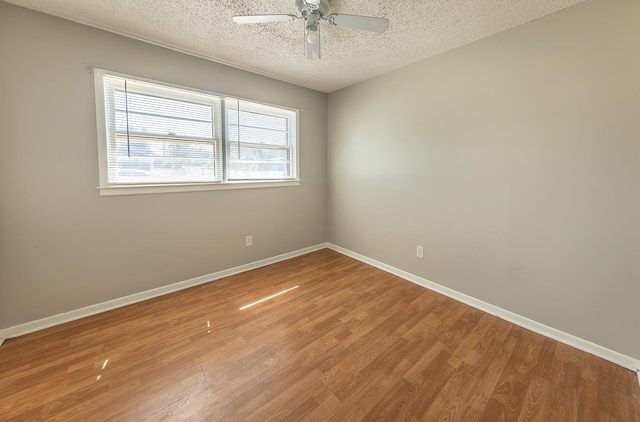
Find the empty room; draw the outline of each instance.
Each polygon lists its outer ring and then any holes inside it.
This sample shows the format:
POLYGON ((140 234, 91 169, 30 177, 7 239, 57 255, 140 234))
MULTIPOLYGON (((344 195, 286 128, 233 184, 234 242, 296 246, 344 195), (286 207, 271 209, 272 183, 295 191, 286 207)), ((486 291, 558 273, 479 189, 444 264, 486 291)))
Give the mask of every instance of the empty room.
POLYGON ((409 1, 359 0, 182 0, 170 2, 100 0, 0 0, 0 421, 640 421, 640 0, 409 1))

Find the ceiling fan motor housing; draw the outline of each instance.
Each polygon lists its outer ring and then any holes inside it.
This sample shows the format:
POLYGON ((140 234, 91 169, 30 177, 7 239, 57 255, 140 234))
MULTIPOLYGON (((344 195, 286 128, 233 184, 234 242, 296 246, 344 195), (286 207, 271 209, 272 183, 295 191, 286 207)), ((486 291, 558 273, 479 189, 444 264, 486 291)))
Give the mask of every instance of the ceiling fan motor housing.
POLYGON ((295 5, 299 13, 304 17, 311 14, 317 13, 320 17, 326 18, 329 13, 329 0, 295 0, 295 5))

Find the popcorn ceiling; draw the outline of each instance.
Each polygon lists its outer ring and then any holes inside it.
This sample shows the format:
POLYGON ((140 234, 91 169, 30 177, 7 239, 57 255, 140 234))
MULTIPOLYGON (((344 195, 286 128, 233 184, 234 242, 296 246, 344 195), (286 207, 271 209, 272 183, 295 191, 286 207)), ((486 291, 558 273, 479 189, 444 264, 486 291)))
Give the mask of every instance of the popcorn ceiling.
POLYGON ((517 26, 579 3, 585 0, 433 0, 411 1, 385 0, 330 0, 331 12, 389 18, 390 28, 382 34, 332 27, 324 22, 321 26, 321 60, 309 61, 305 56, 303 21, 262 24, 238 25, 231 20, 234 15, 257 14, 296 14, 294 0, 175 0, 169 1, 129 0, 8 0, 14 4, 149 41, 325 92, 331 92, 517 26))

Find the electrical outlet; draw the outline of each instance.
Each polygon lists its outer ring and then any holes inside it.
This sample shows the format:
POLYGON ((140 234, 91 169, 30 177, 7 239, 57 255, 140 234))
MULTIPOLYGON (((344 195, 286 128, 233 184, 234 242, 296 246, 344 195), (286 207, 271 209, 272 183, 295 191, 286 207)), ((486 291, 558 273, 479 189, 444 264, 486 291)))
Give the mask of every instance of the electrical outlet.
POLYGON ((253 242, 252 237, 252 235, 248 235, 250 236, 246 236, 245 240, 245 244, 247 247, 252 246, 253 242))
POLYGON ((424 248, 421 246, 417 246, 416 249, 416 256, 419 258, 424 258, 424 248))

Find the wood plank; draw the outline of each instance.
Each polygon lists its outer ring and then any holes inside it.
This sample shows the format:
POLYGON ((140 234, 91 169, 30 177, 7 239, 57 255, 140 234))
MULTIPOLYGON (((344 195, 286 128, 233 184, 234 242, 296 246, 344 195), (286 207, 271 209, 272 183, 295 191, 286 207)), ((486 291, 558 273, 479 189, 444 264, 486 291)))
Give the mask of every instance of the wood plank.
POLYGON ((399 420, 455 421, 640 421, 640 390, 635 373, 512 324, 333 251, 321 250, 310 254, 7 341, 0 350, 0 420, 129 421, 258 420, 262 421, 399 420), (300 287, 241 311, 239 307, 296 285, 300 287))

